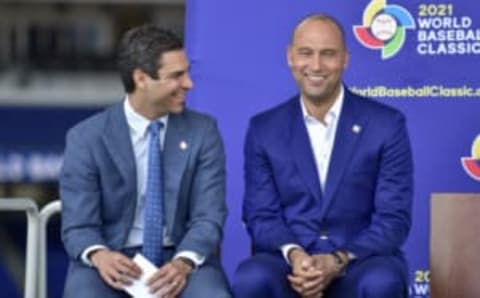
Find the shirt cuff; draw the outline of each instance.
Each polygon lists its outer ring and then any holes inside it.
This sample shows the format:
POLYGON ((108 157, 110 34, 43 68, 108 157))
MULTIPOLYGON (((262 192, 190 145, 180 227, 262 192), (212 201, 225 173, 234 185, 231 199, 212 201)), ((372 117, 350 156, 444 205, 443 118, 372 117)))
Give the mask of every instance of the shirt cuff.
POLYGON ((173 259, 176 259, 182 257, 186 258, 190 260, 194 263, 196 268, 197 268, 205 263, 205 256, 199 254, 193 251, 186 250, 178 252, 174 255, 173 259))
POLYGON ((92 252, 99 249, 106 249, 107 247, 103 245, 93 245, 88 247, 82 252, 81 257, 81 259, 84 264, 88 266, 93 267, 93 265, 91 261, 88 256, 92 252))
POLYGON ((289 253, 292 249, 297 248, 302 249, 302 247, 300 245, 292 243, 287 243, 289 244, 282 245, 280 248, 283 256, 287 263, 290 265, 290 260, 289 262, 288 255, 289 253))

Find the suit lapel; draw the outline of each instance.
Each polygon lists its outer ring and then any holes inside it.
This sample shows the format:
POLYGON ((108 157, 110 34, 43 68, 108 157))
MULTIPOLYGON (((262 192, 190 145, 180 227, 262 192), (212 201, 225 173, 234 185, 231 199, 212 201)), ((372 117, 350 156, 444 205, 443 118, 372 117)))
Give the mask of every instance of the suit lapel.
POLYGON ((163 151, 164 191, 164 199, 166 219, 168 230, 171 231, 172 229, 178 201, 180 186, 185 169, 192 147, 192 136, 189 128, 188 130, 184 113, 181 114, 170 114, 167 129, 163 151))
POLYGON ((315 162, 310 142, 301 110, 299 97, 297 96, 291 100, 290 108, 290 113, 293 117, 287 115, 286 119, 292 119, 290 135, 288 143, 299 172, 309 189, 314 198, 318 201, 322 199, 322 194, 315 162))
POLYGON ((103 136, 104 143, 112 159, 123 177, 128 189, 132 189, 136 194, 136 170, 135 159, 129 133, 129 129, 123 109, 123 104, 117 104, 107 111, 107 118, 105 130, 105 134, 103 136), (134 173, 134 177, 132 177, 132 173, 134 173))
POLYGON ((348 166, 357 143, 363 132, 367 124, 367 117, 361 114, 361 106, 357 105, 355 96, 345 89, 345 96, 341 114, 337 128, 334 144, 328 170, 327 179, 325 186, 325 203, 322 207, 322 217, 323 217, 329 206, 338 187, 346 167, 348 166))

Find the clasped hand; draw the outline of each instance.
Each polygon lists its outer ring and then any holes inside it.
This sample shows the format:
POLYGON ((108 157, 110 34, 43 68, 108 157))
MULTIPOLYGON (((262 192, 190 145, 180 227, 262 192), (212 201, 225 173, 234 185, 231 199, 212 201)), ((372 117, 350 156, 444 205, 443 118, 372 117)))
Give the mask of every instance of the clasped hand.
POLYGON ((326 288, 331 282, 335 278, 340 274, 332 256, 328 254, 319 254, 311 256, 300 250, 292 252, 291 256, 292 274, 288 276, 288 278, 293 289, 303 298, 316 298, 323 297, 323 293, 326 288))
MULTIPOLYGON (((96 267, 104 281, 112 287, 119 290, 131 284, 133 280, 140 278, 142 272, 139 266, 134 263, 130 258, 118 252, 103 249, 94 252, 91 256, 92 264, 96 267)), ((147 283, 151 293, 160 298, 170 298, 177 297, 186 285, 188 276, 193 269, 181 260, 175 259, 160 267, 148 280, 147 283)))

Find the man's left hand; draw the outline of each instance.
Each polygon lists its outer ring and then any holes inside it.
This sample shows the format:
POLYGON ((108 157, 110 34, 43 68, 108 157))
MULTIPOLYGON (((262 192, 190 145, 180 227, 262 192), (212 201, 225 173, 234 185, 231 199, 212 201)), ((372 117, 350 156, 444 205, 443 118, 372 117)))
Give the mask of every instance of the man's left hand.
POLYGON ((148 280, 147 285, 150 289, 150 293, 155 293, 156 296, 160 298, 170 298, 177 297, 185 287, 187 282, 188 275, 192 272, 193 268, 181 260, 179 259, 174 259, 157 270, 148 280))
POLYGON ((337 264, 333 255, 331 254, 319 254, 311 256, 315 259, 315 262, 316 268, 322 271, 324 275, 324 287, 327 287, 335 278, 339 277, 342 273, 343 268, 339 268, 337 264))

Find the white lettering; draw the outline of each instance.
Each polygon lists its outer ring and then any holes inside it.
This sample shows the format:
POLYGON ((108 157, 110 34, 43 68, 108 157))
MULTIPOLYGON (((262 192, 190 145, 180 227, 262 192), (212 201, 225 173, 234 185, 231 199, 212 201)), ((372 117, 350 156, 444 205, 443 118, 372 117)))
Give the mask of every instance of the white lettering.
POLYGON ((31 153, 26 155, 19 153, 8 153, 10 154, 0 155, 0 182, 12 181, 17 182, 27 180, 37 181, 54 180, 58 178, 58 177, 63 159, 62 155, 58 154, 51 154, 31 153))
POLYGON ((425 283, 419 284, 417 283, 413 285, 414 290, 414 294, 417 295, 425 295, 429 294, 429 284, 425 283))
POLYGON ((420 18, 416 19, 418 24, 421 29, 464 29, 470 28, 473 23, 471 17, 465 16, 460 18, 456 17, 440 17, 420 18))

